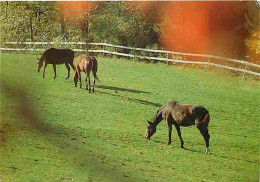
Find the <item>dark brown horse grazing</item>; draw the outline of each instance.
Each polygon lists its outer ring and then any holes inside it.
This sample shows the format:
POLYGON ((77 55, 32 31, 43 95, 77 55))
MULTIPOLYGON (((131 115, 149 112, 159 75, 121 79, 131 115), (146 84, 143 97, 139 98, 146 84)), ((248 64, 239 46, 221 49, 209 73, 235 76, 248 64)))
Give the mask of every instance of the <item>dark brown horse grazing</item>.
POLYGON ((53 65, 54 73, 54 80, 56 77, 56 64, 65 64, 66 67, 68 71, 68 75, 66 79, 68 79, 70 74, 70 69, 69 64, 75 71, 75 68, 73 64, 74 56, 74 51, 73 51, 69 49, 60 49, 50 48, 45 51, 41 57, 42 58, 36 58, 39 60, 38 65, 38 70, 37 70, 39 73, 44 61, 45 63, 43 74, 43 78, 45 78, 45 70, 48 64, 52 64, 53 65))
POLYGON ((92 56, 86 55, 82 54, 84 55, 79 56, 76 61, 76 67, 74 75, 74 83, 76 88, 77 86, 78 78, 80 82, 80 88, 82 88, 81 75, 81 71, 83 71, 85 73, 86 79, 85 78, 86 84, 86 90, 90 90, 88 91, 91 92, 90 79, 90 75, 89 75, 92 70, 93 74, 93 78, 94 76, 93 85, 93 93, 94 91, 95 83, 95 79, 99 80, 98 79, 97 74, 98 67, 98 63, 96 58, 92 56), (89 85, 89 89, 88 87, 89 85))
POLYGON ((209 149, 209 142, 210 136, 207 128, 210 120, 210 116, 208 110, 201 106, 191 105, 183 105, 178 102, 174 101, 170 101, 165 104, 159 111, 158 109, 156 116, 151 120, 153 121, 148 121, 148 124, 147 129, 145 134, 145 138, 148 139, 156 132, 156 128, 159 123, 160 123, 162 119, 166 120, 169 133, 169 135, 168 146, 171 142, 171 138, 172 126, 174 124, 181 142, 181 148, 184 148, 184 142, 181 136, 180 126, 184 126, 185 127, 189 126, 194 125, 198 128, 204 139, 206 143, 206 150, 205 154, 208 153, 209 149))

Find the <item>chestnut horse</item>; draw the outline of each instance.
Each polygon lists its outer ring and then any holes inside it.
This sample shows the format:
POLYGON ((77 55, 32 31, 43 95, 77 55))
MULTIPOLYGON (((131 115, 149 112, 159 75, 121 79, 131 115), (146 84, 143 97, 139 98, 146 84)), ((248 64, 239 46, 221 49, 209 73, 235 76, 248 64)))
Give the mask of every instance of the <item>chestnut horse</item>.
POLYGON ((145 138, 148 139, 156 132, 156 128, 159 123, 164 119, 166 120, 169 134, 168 144, 168 146, 171 142, 172 124, 173 126, 174 124, 181 142, 181 148, 184 148, 184 142, 182 138, 181 133, 180 126, 184 126, 185 127, 194 125, 198 128, 206 143, 206 149, 205 154, 208 153, 209 149, 209 142, 210 136, 208 132, 208 128, 207 128, 210 120, 210 116, 208 110, 201 106, 191 105, 183 105, 178 102, 174 101, 168 101, 159 111, 158 109, 156 116, 151 120, 153 121, 148 121, 148 124, 147 129, 145 134, 145 138))
POLYGON ((98 63, 96 58, 92 56, 86 55, 82 54, 84 55, 79 56, 76 61, 75 71, 74 76, 74 83, 76 88, 77 86, 78 78, 80 82, 80 88, 82 88, 81 75, 81 71, 83 71, 85 73, 86 79, 85 78, 86 84, 86 90, 89 90, 89 94, 91 92, 90 79, 90 73, 92 70, 93 74, 93 78, 94 76, 93 83, 93 93, 94 91, 95 83, 95 79, 99 80, 98 79, 97 74, 98 67, 98 63))

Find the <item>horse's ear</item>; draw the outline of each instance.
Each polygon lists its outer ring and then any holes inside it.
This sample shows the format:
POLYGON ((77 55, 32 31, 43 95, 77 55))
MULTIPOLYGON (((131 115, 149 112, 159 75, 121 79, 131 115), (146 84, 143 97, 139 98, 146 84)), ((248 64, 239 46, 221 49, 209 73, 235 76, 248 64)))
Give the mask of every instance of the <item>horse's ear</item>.
POLYGON ((40 58, 37 57, 37 58, 40 62, 40 58))
POLYGON ((158 109, 156 115, 160 112, 159 111, 158 109))
POLYGON ((147 121, 150 126, 152 123, 152 121, 151 123, 148 119, 147 121))

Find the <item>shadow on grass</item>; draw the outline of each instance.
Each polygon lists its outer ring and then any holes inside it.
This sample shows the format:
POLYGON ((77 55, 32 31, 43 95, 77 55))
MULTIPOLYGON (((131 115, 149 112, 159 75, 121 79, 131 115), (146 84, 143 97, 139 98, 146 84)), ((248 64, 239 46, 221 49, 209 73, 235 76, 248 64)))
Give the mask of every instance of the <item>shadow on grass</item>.
POLYGON ((152 141, 153 142, 161 144, 166 144, 166 143, 159 140, 154 140, 150 139, 149 141, 148 139, 148 142, 152 141))
POLYGON ((101 85, 97 85, 94 87, 105 89, 119 91, 129 92, 134 93, 149 93, 151 92, 142 91, 138 90, 130 89, 123 88, 110 86, 101 85))
MULTIPOLYGON (((247 162, 255 164, 259 164, 258 163, 257 161, 253 161, 245 159, 238 158, 226 156, 215 154, 211 152, 210 152, 207 154, 204 155, 211 155, 217 157, 223 158, 224 159, 235 160, 247 162)), ((189 148, 184 147, 184 151, 185 150, 192 152, 202 153, 204 154, 203 152, 192 149, 187 149, 189 148)))
MULTIPOLYGON (((225 156, 213 153, 211 151, 207 154, 203 153, 205 152, 201 150, 196 150, 185 147, 182 149, 190 152, 204 154, 202 155, 206 155, 204 156, 209 155, 222 158, 224 159, 235 160, 246 162, 254 164, 259 164, 257 163, 259 162, 250 160, 243 158, 238 158, 227 156, 225 156)), ((148 142, 155 142, 155 143, 167 145, 166 143, 159 140, 148 140, 148 142)))
POLYGON ((203 153, 203 152, 192 149, 190 149, 185 147, 182 149, 188 151, 192 152, 203 153))
MULTIPOLYGON (((10 116, 13 112, 19 117, 14 117, 14 123, 9 123, 8 127, 17 128, 22 131, 27 127, 25 127, 19 123, 29 124, 28 125, 32 131, 37 131, 38 134, 44 142, 51 146, 55 146, 61 149, 65 159, 68 161, 68 165, 73 166, 77 165, 82 167, 86 166, 86 170, 89 170, 94 172, 98 172, 100 176, 97 176, 98 179, 102 177, 107 179, 104 181, 125 181, 130 179, 125 177, 124 172, 117 168, 112 168, 107 165, 108 164, 104 165, 104 155, 93 151, 87 147, 83 141, 80 143, 80 138, 86 140, 86 137, 83 131, 78 132, 76 129, 65 127, 67 126, 59 125, 53 126, 47 123, 46 123, 45 119, 40 117, 37 112, 37 104, 30 100, 33 98, 33 94, 28 92, 30 89, 26 88, 22 85, 19 85, 13 82, 6 82, 1 79, 1 88, 2 94, 6 96, 16 107, 10 112, 10 116), (69 145, 63 145, 69 142, 69 145), (56 137, 60 135, 63 137, 56 137)), ((43 147, 37 145, 37 143, 32 143, 30 147, 34 147, 38 150, 48 150, 43 147)), ((6 135, 9 133, 3 133, 5 138, 2 140, 0 142, 8 142, 7 137, 11 139, 12 135, 6 135)), ((18 169, 17 166, 6 166, 7 168, 18 169)), ((65 176, 65 178, 71 178, 71 176, 65 176)), ((21 167, 20 171, 23 172, 24 171, 21 167)), ((49 114, 47 112, 43 111, 45 114, 49 114)), ((25 158, 26 160, 26 156, 19 156, 25 158)), ((5 107, 2 103, 1 107, 5 107)), ((4 130, 0 132, 6 132, 4 130)), ((64 165, 61 162, 60 165, 64 165)), ((135 176, 132 173, 131 176, 135 176)))
POLYGON ((209 155, 215 156, 218 157, 225 159, 235 160, 242 161, 254 164, 259 164, 258 161, 246 160, 248 159, 242 158, 244 159, 232 157, 226 156, 215 154, 210 152, 209 155))
POLYGON ((148 101, 139 99, 136 99, 124 96, 119 95, 106 92, 100 91, 95 91, 101 94, 103 94, 110 95, 114 97, 118 97, 122 99, 124 99, 130 101, 140 103, 138 104, 151 105, 156 107, 160 107, 162 106, 161 104, 148 101))

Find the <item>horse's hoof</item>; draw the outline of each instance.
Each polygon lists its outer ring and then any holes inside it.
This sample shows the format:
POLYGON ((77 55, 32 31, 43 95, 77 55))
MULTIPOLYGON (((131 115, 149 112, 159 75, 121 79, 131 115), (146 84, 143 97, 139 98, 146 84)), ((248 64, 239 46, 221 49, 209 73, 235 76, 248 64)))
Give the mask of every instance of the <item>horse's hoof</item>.
POLYGON ((184 146, 181 146, 182 149, 184 149, 184 146))
POLYGON ((57 77, 52 78, 55 79, 57 77))
POLYGON ((168 142, 168 145, 172 144, 170 143, 172 142, 168 142))
POLYGON ((65 78, 68 79, 70 77, 65 78))
POLYGON ((206 154, 208 154, 209 150, 210 151, 209 147, 207 147, 205 153, 206 154))

